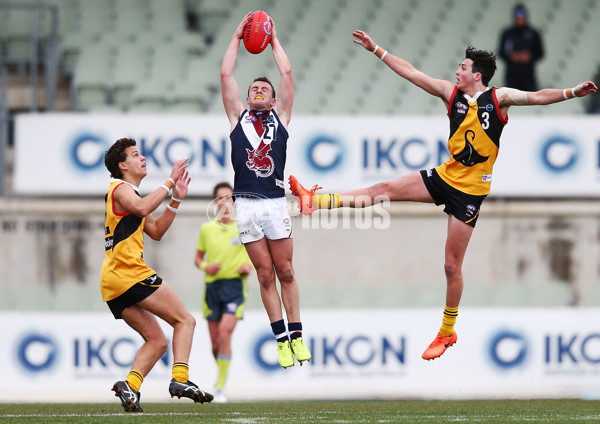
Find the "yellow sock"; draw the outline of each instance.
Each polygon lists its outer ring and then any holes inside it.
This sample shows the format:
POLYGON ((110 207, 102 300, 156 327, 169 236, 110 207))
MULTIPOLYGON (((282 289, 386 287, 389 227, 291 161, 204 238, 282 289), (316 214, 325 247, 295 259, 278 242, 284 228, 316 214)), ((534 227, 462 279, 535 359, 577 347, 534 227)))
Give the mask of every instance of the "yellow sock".
POLYGON ((339 193, 327 193, 325 194, 315 195, 313 199, 313 206, 320 209, 329 209, 338 208, 340 203, 339 197, 340 197, 339 193))
POLYGON ((441 334, 447 337, 451 336, 454 332, 454 325, 455 325, 458 313, 459 307, 453 308, 446 306, 444 310, 443 317, 443 322, 440 331, 441 334))
POLYGON ((131 370, 128 375, 125 381, 126 381, 133 390, 138 391, 139 391, 144 378, 141 373, 135 370, 131 370))
POLYGON ((216 389, 221 390, 224 388, 225 382, 227 377, 230 364, 231 360, 230 356, 223 355, 219 355, 217 359, 218 371, 218 378, 216 386, 216 389))
POLYGON ((173 364, 172 371, 172 378, 181 383, 186 382, 189 380, 189 367, 187 363, 183 362, 176 362, 173 364))

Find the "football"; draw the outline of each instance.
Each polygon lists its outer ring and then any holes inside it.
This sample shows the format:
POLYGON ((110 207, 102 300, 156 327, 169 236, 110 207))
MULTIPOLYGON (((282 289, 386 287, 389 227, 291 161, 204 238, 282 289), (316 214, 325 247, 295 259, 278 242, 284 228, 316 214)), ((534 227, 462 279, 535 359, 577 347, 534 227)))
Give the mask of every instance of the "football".
POLYGON ((253 13, 244 29, 243 40, 245 48, 249 53, 258 54, 262 52, 267 46, 270 43, 272 31, 272 20, 265 11, 257 11, 253 13))

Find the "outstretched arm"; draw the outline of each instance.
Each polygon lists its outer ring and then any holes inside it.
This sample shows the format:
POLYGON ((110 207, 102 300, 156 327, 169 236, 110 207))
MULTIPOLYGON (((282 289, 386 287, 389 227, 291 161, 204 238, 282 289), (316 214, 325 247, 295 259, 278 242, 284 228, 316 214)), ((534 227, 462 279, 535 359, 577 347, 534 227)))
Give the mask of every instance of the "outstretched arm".
POLYGON ((231 125, 231 130, 234 129, 242 111, 244 110, 244 106, 240 99, 238 84, 234 78, 233 74, 238 53, 240 42, 243 36, 243 31, 252 14, 250 11, 241 21, 232 37, 223 59, 221 69, 221 85, 223 102, 226 113, 231 125))
POLYGON ((499 88, 496 92, 501 112, 506 116, 509 107, 515 105, 521 106, 528 105, 546 105, 556 103, 576 97, 583 97, 589 94, 597 92, 597 87, 593 82, 589 81, 578 84, 574 88, 562 89, 544 89, 534 92, 521 91, 513 88, 503 87, 499 88))
POLYGON ((288 125, 291 118, 292 109, 294 98, 294 92, 292 72, 290 62, 286 54, 277 37, 275 24, 273 22, 271 44, 274 58, 280 74, 280 77, 277 92, 278 90, 279 99, 276 104, 275 108, 281 122, 287 128, 288 125))
POLYGON ((527 92, 527 101, 529 105, 545 105, 555 103, 576 97, 583 97, 591 93, 597 93, 597 86, 591 81, 587 81, 579 84, 573 88, 561 89, 544 89, 534 92, 527 92))
POLYGON ((353 31, 354 43, 361 45, 367 50, 374 53, 389 67, 399 75, 430 94, 441 98, 447 105, 454 89, 454 84, 445 80, 435 79, 417 69, 405 60, 393 55, 379 47, 374 43, 368 34, 360 30, 353 31))

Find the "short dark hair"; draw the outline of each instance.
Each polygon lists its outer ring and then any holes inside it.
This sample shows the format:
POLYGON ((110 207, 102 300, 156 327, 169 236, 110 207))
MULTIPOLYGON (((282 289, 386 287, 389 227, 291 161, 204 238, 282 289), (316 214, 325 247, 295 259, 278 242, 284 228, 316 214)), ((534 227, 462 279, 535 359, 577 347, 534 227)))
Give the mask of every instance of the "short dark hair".
POLYGON ((271 86, 273 94, 273 97, 275 100, 276 96, 276 91, 273 85, 270 80, 266 77, 262 76, 263 77, 259 77, 255 78, 248 88, 248 95, 246 96, 249 96, 249 92, 250 88, 253 83, 258 81, 267 83, 271 86))
POLYGON ((106 167, 110 173, 111 177, 121 179, 123 175, 119 167, 119 163, 125 161, 127 157, 125 150, 129 147, 136 145, 136 141, 132 139, 128 138, 121 138, 116 141, 106 152, 104 158, 104 162, 106 167))
POLYGON ((471 59, 473 62, 472 68, 473 72, 481 73, 483 85, 488 86, 488 85, 496 70, 496 56, 493 52, 484 50, 479 50, 469 44, 465 52, 465 54, 467 59, 471 59))
POLYGON ((231 185, 227 182, 221 182, 217 184, 216 184, 213 189, 213 199, 216 199, 217 197, 217 192, 222 188, 227 188, 233 191, 233 189, 231 185))

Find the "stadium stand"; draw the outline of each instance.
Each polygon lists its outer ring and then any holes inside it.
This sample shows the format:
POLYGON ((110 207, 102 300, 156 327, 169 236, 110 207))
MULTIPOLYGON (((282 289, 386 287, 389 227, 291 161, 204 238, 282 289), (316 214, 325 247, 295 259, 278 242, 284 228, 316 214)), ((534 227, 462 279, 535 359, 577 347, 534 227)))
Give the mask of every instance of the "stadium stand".
MULTIPOLYGON (((266 10, 274 17, 281 39, 294 67, 296 90, 296 113, 371 114, 430 114, 441 110, 436 99, 417 95, 419 91, 374 60, 369 60, 351 40, 352 29, 364 28, 388 51, 397 53, 433 76, 451 79, 467 44, 496 51, 500 30, 509 23, 512 4, 492 0, 470 1, 446 0, 375 0, 368 8, 357 0, 301 0, 290 2, 262 0, 45 0, 41 3, 58 9, 61 74, 71 79, 73 110, 113 109, 119 111, 146 109, 220 113, 219 70, 222 55, 239 20, 249 10, 266 10), (183 90, 187 82, 193 90, 183 90)), ((533 23, 542 30, 547 55, 538 68, 541 87, 559 86, 590 78, 600 64, 600 56, 594 53, 596 40, 600 39, 600 26, 594 24, 600 16, 600 0, 527 0, 533 23), (567 35, 563 28, 573 28, 567 35)), ((42 40, 47 36, 51 22, 47 13, 34 13, 27 9, 3 8, 0 13, 3 49, 9 60, 22 63, 30 57, 30 24, 39 18, 38 31, 42 40)), ((241 50, 238 67, 244 70, 244 76, 273 73, 271 54, 251 55, 241 50)), ((518 114, 575 114, 584 112, 582 102, 566 102, 551 108, 520 108, 518 114)), ((492 84, 502 85, 503 63, 498 61, 499 68, 492 84)), ((0 4, 12 4, 4 0, 0 4)))

